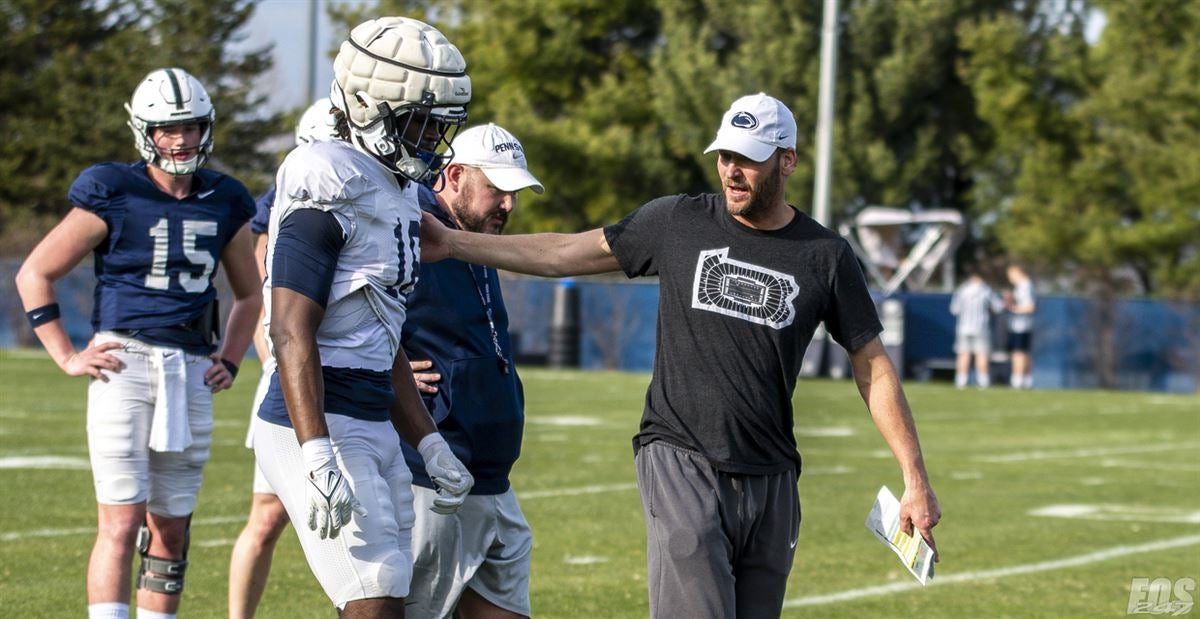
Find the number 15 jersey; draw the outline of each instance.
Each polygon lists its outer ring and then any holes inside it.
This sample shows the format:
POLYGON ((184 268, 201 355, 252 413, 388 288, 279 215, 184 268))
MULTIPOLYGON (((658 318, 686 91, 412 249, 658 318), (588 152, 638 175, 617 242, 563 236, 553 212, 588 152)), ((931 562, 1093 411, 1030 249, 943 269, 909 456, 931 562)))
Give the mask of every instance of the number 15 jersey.
POLYGON ((131 164, 105 163, 89 167, 74 181, 67 195, 73 205, 99 216, 108 227, 108 236, 94 249, 94 270, 98 281, 95 289, 92 322, 93 330, 148 329, 186 325, 202 315, 217 294, 212 281, 224 247, 254 214, 254 201, 244 186, 234 178, 214 171, 200 170, 193 176, 193 191, 180 200, 161 191, 149 177, 144 161, 131 164))

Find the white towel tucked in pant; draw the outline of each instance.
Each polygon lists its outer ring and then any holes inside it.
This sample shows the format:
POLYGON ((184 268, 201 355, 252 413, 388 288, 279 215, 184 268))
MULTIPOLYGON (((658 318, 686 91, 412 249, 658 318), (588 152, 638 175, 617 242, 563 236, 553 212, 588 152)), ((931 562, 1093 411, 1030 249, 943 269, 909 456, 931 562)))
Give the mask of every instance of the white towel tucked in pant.
POLYGON ((188 416, 187 387, 187 365, 185 355, 181 350, 153 347, 151 359, 153 365, 157 370, 157 394, 149 441, 149 449, 160 452, 181 452, 193 442, 188 416))

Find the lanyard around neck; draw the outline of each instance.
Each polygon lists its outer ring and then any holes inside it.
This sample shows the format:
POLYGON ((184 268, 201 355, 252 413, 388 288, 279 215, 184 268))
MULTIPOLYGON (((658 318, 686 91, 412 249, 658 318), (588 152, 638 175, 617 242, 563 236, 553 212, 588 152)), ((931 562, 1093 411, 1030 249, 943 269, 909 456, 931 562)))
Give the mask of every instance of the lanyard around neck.
POLYGON ((486 266, 481 267, 483 275, 483 283, 481 287, 479 278, 476 274, 474 265, 468 263, 467 265, 486 316, 497 361, 497 366, 505 375, 510 372, 509 362, 504 355, 499 341, 498 332, 495 326, 490 291, 490 281, 488 277, 488 270, 486 266))

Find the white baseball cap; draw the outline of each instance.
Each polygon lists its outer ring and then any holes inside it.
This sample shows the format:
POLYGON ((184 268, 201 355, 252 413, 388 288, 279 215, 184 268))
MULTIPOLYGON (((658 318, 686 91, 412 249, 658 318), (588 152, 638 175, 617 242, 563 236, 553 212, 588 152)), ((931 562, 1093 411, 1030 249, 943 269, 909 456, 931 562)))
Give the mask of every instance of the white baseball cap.
POLYGON ((503 191, 517 191, 528 188, 539 194, 544 193, 544 187, 528 170, 523 148, 517 138, 501 126, 490 124, 477 126, 459 132, 452 142, 453 154, 452 164, 459 164, 479 168, 496 187, 503 191))
POLYGON ((763 93, 738 98, 723 116, 716 138, 704 152, 708 153, 719 150, 725 150, 735 152, 757 162, 765 161, 779 148, 795 149, 797 127, 793 114, 781 101, 763 93))

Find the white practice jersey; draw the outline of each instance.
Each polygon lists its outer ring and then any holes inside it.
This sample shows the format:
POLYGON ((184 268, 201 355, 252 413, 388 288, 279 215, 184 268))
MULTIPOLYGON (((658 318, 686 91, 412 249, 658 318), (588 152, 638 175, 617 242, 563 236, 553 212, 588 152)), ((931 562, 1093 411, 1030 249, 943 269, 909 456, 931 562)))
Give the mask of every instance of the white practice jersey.
POLYGON ((1002 301, 994 291, 985 283, 981 281, 968 281, 955 290, 951 302, 950 312, 957 317, 957 333, 971 335, 990 335, 990 314, 1002 311, 1003 307, 1002 301))
POLYGON ((267 262, 269 272, 263 287, 268 328, 271 314, 271 268, 277 236, 282 222, 291 214, 303 209, 317 209, 335 214, 347 240, 340 253, 322 323, 316 332, 322 366, 390 371, 398 349, 405 316, 405 297, 416 283, 419 266, 419 224, 421 215, 414 183, 402 188, 394 176, 373 158, 341 140, 320 140, 300 145, 287 156, 276 177, 277 192, 269 224, 267 262))
MULTIPOLYGON (((1035 298, 1032 280, 1027 279, 1016 284, 1013 291, 1013 301, 1015 305, 1020 306, 1035 305, 1035 298)), ((1009 331, 1015 333, 1020 333, 1031 332, 1033 325, 1033 315, 1030 313, 1021 314, 1015 312, 1010 314, 1009 321, 1009 331)))

